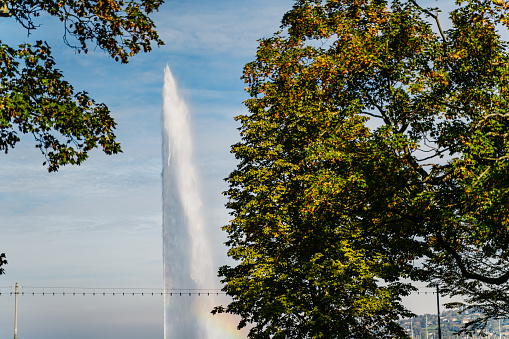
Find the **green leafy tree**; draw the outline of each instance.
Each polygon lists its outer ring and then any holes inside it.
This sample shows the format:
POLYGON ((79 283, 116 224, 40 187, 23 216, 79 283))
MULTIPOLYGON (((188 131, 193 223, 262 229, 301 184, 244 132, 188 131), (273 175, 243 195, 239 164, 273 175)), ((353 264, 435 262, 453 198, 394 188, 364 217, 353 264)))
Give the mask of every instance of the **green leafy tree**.
MULTIPOLYGON (((63 80, 63 75, 55 66, 50 47, 46 42, 38 41, 34 44, 24 43, 16 47, 9 46, 0 42, 0 150, 6 153, 20 141, 19 133, 33 135, 37 146, 46 158, 46 163, 49 171, 57 171, 59 167, 68 164, 80 164, 87 159, 89 150, 100 147, 107 154, 114 154, 121 151, 120 145, 116 140, 113 131, 116 125, 107 106, 102 103, 97 103, 85 92, 76 92, 70 83, 63 80)), ((34 1, 30 0, 14 0, 12 1, 0 1, 1 20, 15 20, 29 33, 38 27, 36 20, 41 15, 53 16, 61 20, 65 32, 63 37, 66 44, 80 52, 87 53, 90 46, 102 49, 118 62, 127 63, 129 58, 141 51, 147 52, 151 50, 151 44, 162 45, 149 14, 157 10, 163 1, 151 0, 128 1, 118 0, 93 1, 57 0, 34 1)))
POLYGON ((7 262, 6 258, 5 253, 4 253, 0 254, 0 274, 4 274, 4 269, 5 268, 1 267, 2 266, 7 264, 7 262))
POLYGON ((253 323, 249 338, 358 338, 405 337, 395 320, 410 314, 399 301, 412 287, 401 282, 403 278, 439 286, 442 294, 464 296, 464 306, 481 308, 486 316, 470 327, 482 326, 484 320, 508 313, 509 245, 509 66, 506 42, 498 31, 507 29, 509 6, 504 1, 478 0, 458 1, 448 15, 449 29, 443 30, 436 8, 425 8, 416 1, 352 0, 296 0, 292 10, 285 14, 280 32, 260 42, 256 60, 245 66, 243 79, 252 98, 245 102, 250 113, 238 117, 242 140, 231 148, 240 163, 227 179, 230 188, 226 191, 233 219, 224 229, 228 234, 229 256, 238 261, 235 267, 225 266, 219 270, 227 293, 234 299, 227 307, 219 306, 213 310, 241 315, 240 327, 253 323))

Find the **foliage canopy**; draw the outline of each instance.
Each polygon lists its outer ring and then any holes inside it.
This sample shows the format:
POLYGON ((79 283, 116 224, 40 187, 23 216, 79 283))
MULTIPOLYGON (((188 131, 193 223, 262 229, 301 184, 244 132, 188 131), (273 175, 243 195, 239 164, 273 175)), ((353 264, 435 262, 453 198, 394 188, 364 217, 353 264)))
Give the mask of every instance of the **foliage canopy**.
MULTIPOLYGON (((37 146, 45 156, 49 171, 56 171, 60 166, 68 164, 81 164, 88 156, 88 152, 94 148, 101 147, 106 154, 113 154, 121 151, 120 145, 116 140, 113 131, 116 125, 106 104, 97 103, 84 92, 76 92, 72 86, 63 79, 63 75, 55 66, 50 47, 46 42, 38 41, 34 44, 25 43, 13 48, 0 42, 0 149, 6 153, 20 141, 18 133, 33 134, 37 146)), ((0 1, 3 20, 16 20, 28 33, 37 28, 36 18, 43 14, 56 17, 62 22, 65 32, 63 38, 65 43, 79 52, 87 53, 91 44, 109 53, 112 58, 126 64, 129 58, 141 51, 147 52, 151 50, 151 44, 163 45, 148 14, 157 10, 163 1, 152 0, 128 1, 119 0, 97 1, 53 0, 36 1, 30 0, 0 1)))
POLYGON ((480 327, 487 318, 502 316, 508 312, 509 260, 509 53, 500 32, 507 32, 509 5, 499 0, 460 0, 448 14, 447 29, 442 28, 436 8, 427 8, 412 0, 298 0, 282 20, 282 31, 260 41, 256 59, 244 67, 244 77, 251 99, 245 101, 249 114, 238 116, 242 140, 231 148, 240 164, 228 177, 227 204, 234 219, 223 229, 228 232, 229 256, 237 260, 237 266, 223 266, 219 272, 233 301, 225 308, 219 305, 214 311, 241 315, 240 327, 253 323, 249 338, 373 338, 405 336, 394 320, 410 314, 399 301, 412 290, 411 284, 400 281, 422 281, 439 286, 443 294, 464 297, 466 306, 481 308, 486 317, 469 326, 480 327))
POLYGON ((1 267, 2 266, 7 264, 7 262, 6 258, 5 253, 1 253, 0 256, 0 276, 2 274, 4 274, 4 269, 5 268, 1 267))

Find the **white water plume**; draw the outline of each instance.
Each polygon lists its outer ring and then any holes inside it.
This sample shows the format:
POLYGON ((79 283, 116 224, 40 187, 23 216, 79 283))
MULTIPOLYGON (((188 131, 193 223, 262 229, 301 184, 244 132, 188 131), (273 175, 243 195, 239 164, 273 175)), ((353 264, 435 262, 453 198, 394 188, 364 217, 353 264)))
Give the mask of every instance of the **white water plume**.
POLYGON ((164 76, 162 119, 163 129, 162 147, 163 157, 163 247, 164 287, 166 291, 164 301, 165 339, 188 339, 209 338, 208 330, 200 318, 212 317, 210 312, 214 302, 211 297, 181 296, 175 290, 180 289, 190 290, 210 288, 216 281, 215 267, 212 262, 212 254, 207 242, 196 171, 192 159, 192 142, 188 108, 178 92, 177 85, 168 66, 166 66, 164 76))

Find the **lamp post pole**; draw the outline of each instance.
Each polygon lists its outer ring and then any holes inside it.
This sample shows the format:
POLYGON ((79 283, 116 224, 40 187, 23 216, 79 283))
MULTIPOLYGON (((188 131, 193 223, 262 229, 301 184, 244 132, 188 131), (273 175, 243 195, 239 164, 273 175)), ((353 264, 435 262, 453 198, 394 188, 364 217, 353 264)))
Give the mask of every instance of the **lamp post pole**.
POLYGON ((16 281, 15 290, 15 310, 14 327, 14 339, 17 339, 17 313, 18 295, 18 284, 16 281))
POLYGON ((442 339, 441 332, 440 315, 440 309, 439 292, 439 288, 437 284, 437 306, 438 328, 438 338, 441 339, 442 339))

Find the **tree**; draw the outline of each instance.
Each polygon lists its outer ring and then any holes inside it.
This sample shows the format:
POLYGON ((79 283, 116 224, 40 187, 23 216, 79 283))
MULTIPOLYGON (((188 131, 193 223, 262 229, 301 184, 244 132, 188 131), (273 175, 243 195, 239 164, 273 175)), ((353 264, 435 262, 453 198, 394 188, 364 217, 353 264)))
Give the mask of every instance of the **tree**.
POLYGON ((213 313, 226 312, 241 315, 240 327, 254 322, 249 338, 361 338, 405 335, 393 320, 410 314, 399 302, 413 288, 401 278, 438 285, 442 294, 465 297, 464 306, 480 308, 486 316, 469 328, 481 327, 488 317, 499 317, 508 312, 509 246, 509 99, 509 69, 507 45, 498 32, 507 28, 509 5, 499 0, 460 0, 449 14, 450 29, 443 30, 436 8, 425 8, 416 1, 393 0, 296 0, 292 10, 285 14, 280 32, 260 42, 256 60, 244 66, 244 77, 251 99, 245 101, 249 114, 239 116, 242 141, 231 147, 240 164, 228 177, 227 204, 234 219, 223 228, 228 234, 229 256, 238 261, 235 267, 223 266, 219 271, 226 292, 234 299, 227 307, 217 306, 213 313))
MULTIPOLYGON (((116 139, 113 131, 116 125, 107 106, 102 103, 97 103, 84 92, 75 92, 73 87, 63 79, 63 74, 57 69, 48 44, 42 41, 31 44, 24 43, 16 47, 8 46, 0 42, 0 149, 6 153, 20 141, 18 133, 33 134, 37 146, 45 157, 49 172, 57 171, 59 167, 68 164, 80 164, 87 159, 89 150, 101 147, 106 154, 114 154, 122 151, 116 139)), ((109 53, 112 58, 126 64, 129 58, 141 51, 147 52, 151 50, 151 44, 162 45, 149 14, 158 9, 163 1, 146 0, 132 1, 117 0, 101 1, 49 0, 39 1, 27 0, 13 1, 0 1, 1 12, 5 14, 3 20, 14 19, 29 33, 38 27, 35 21, 40 15, 48 15, 56 17, 63 23, 65 33, 63 37, 65 43, 79 52, 87 53, 91 44, 109 53)))
POLYGON ((4 269, 5 268, 1 267, 2 266, 4 265, 8 263, 7 262, 6 258, 5 253, 4 253, 0 254, 0 274, 4 274, 4 269))

